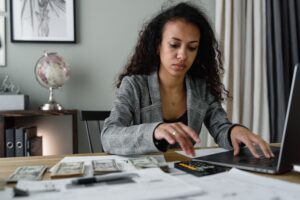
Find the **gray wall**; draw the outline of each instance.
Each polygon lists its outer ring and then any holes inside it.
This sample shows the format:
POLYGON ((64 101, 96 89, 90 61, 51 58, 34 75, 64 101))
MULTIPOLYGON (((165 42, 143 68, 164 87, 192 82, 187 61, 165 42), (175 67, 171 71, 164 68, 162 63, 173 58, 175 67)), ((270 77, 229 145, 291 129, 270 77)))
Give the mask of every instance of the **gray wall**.
MULTIPOLYGON (((33 72, 35 64, 39 57, 42 56, 44 50, 51 52, 57 52, 65 58, 71 65, 71 77, 64 87, 59 90, 55 91, 55 99, 66 108, 70 109, 87 110, 110 110, 115 90, 113 83, 116 76, 126 62, 134 47, 137 39, 137 36, 142 24, 160 9, 162 5, 170 1, 160 0, 76 0, 76 6, 77 44, 56 44, 10 43, 10 20, 8 15, 7 20, 7 66, 0 68, 0 81, 2 81, 5 75, 9 75, 11 80, 21 87, 21 92, 30 95, 30 109, 36 109, 48 100, 48 91, 37 83, 33 72)), ((215 1, 209 0, 195 0, 214 21, 215 1)), ((87 144, 83 127, 79 120, 79 152, 87 152, 87 144)), ((9 3, 7 0, 7 9, 9 12, 9 3)))

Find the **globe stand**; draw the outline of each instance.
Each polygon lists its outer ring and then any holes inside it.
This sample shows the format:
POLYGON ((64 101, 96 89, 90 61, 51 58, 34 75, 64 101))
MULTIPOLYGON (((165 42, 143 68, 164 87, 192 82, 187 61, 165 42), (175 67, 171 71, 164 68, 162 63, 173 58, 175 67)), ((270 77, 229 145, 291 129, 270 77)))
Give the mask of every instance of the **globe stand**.
POLYGON ((44 111, 55 110, 63 110, 63 107, 54 100, 53 95, 53 89, 51 86, 49 89, 50 94, 49 95, 49 99, 48 103, 47 103, 40 107, 40 109, 44 111))

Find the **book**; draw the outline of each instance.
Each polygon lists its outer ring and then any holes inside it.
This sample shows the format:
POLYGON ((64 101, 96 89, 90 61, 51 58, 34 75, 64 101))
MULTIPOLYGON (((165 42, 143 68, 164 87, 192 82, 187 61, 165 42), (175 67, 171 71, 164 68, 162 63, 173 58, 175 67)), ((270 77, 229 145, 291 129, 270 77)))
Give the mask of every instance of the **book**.
POLYGON ((6 157, 14 157, 15 155, 15 135, 14 131, 15 132, 14 128, 9 128, 5 129, 5 143, 6 157))

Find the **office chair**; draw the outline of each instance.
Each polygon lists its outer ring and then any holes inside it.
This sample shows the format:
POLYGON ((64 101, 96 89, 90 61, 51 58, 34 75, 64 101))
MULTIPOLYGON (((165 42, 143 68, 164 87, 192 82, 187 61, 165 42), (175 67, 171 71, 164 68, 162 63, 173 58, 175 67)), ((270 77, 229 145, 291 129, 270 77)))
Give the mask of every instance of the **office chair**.
POLYGON ((83 110, 80 112, 81 120, 82 121, 86 122, 85 123, 87 137, 91 153, 94 153, 94 150, 91 141, 91 136, 90 131, 89 122, 97 122, 99 134, 100 137, 101 131, 100 121, 104 121, 110 115, 110 111, 89 111, 83 110))

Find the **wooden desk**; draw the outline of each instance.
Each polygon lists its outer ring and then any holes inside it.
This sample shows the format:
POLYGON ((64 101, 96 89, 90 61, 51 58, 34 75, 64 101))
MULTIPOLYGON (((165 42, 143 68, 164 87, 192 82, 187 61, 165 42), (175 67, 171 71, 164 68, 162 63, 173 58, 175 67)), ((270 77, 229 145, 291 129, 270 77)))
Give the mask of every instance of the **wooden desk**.
MULTIPOLYGON (((38 165, 42 164, 47 165, 50 167, 54 166, 59 161, 66 156, 92 156, 90 155, 99 156, 104 156, 108 154, 102 153, 95 153, 93 154, 89 153, 87 154, 82 154, 62 155, 44 156, 22 157, 4 158, 0 158, 0 179, 4 179, 8 178, 11 173, 13 173, 16 168, 21 166, 28 165, 38 165)), ((260 175, 277 179, 284 180, 300 184, 300 173, 290 172, 289 173, 278 175, 274 175, 258 174, 260 175)), ((168 162, 182 160, 180 161, 185 161, 190 160, 190 159, 179 154, 173 151, 168 151, 168 152, 164 154, 166 161, 168 162)), ((44 176, 44 179, 49 179, 51 173, 47 172, 44 176)), ((8 186, 13 186, 13 184, 9 184, 8 186)))

